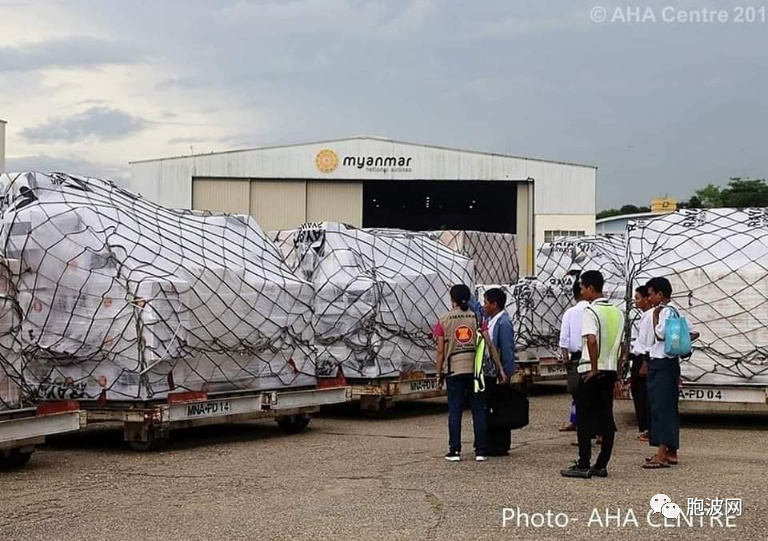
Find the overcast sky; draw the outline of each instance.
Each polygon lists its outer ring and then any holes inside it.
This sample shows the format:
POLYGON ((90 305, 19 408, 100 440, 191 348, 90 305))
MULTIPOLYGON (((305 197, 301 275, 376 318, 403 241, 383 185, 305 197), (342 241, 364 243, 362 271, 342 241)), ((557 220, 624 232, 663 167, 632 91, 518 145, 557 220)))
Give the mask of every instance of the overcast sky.
POLYGON ((69 0, 65 2, 0 0, 0 117, 8 121, 7 169, 53 169, 125 180, 129 175, 128 161, 174 155, 336 138, 365 134, 416 142, 598 165, 598 208, 626 203, 644 204, 658 195, 689 196, 696 187, 737 176, 768 177, 768 23, 766 10, 739 14, 728 1, 650 1, 634 4, 603 1, 275 0, 69 0), (664 6, 687 10, 705 7, 726 10, 730 22, 669 23, 662 20, 675 13, 664 6), (615 6, 640 6, 646 22, 622 22, 615 6), (598 24, 591 19, 594 6, 605 6, 608 20, 598 24), (654 23, 644 7, 653 7, 654 23))

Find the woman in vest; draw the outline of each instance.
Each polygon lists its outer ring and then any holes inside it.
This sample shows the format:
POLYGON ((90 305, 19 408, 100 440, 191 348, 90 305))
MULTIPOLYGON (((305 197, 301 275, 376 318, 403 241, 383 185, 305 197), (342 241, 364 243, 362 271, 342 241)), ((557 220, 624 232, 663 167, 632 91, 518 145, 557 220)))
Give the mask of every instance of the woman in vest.
POLYGON ((450 291, 452 309, 441 317, 436 327, 437 347, 436 366, 441 389, 444 381, 446 386, 449 408, 449 451, 444 458, 450 461, 461 461, 461 435, 462 415, 466 399, 470 402, 473 420, 475 453, 477 461, 486 461, 486 420, 484 394, 475 390, 475 374, 482 371, 482 362, 478 370, 475 362, 478 336, 481 332, 476 315, 469 306, 471 296, 469 288, 464 284, 453 286, 450 291))

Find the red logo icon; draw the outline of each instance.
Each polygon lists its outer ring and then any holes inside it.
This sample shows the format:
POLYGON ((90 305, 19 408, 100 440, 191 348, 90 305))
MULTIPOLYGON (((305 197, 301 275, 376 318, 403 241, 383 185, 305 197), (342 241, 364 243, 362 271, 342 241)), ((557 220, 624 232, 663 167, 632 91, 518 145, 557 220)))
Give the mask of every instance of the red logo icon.
POLYGON ((455 337, 457 341, 461 344, 466 344, 471 343, 474 337, 474 333, 472 329, 465 325, 463 325, 458 327, 455 331, 455 337))

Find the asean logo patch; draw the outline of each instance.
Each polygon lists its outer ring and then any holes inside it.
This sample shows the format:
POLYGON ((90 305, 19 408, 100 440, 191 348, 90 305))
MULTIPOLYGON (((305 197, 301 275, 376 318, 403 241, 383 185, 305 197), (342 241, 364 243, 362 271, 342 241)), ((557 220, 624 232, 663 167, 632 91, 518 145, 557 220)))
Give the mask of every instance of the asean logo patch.
POLYGON ((461 344, 467 344, 472 342, 474 337, 474 333, 472 329, 465 325, 463 325, 458 327, 455 331, 454 335, 456 340, 461 344))

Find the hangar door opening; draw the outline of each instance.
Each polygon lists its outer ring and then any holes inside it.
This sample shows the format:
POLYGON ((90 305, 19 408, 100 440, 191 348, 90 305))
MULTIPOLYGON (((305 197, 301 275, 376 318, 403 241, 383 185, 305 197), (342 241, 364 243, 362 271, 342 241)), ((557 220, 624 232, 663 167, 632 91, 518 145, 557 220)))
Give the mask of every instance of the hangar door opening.
POLYGON ((474 230, 488 232, 517 233, 517 183, 506 181, 394 181, 364 181, 363 190, 363 227, 386 227, 410 230, 474 230))

